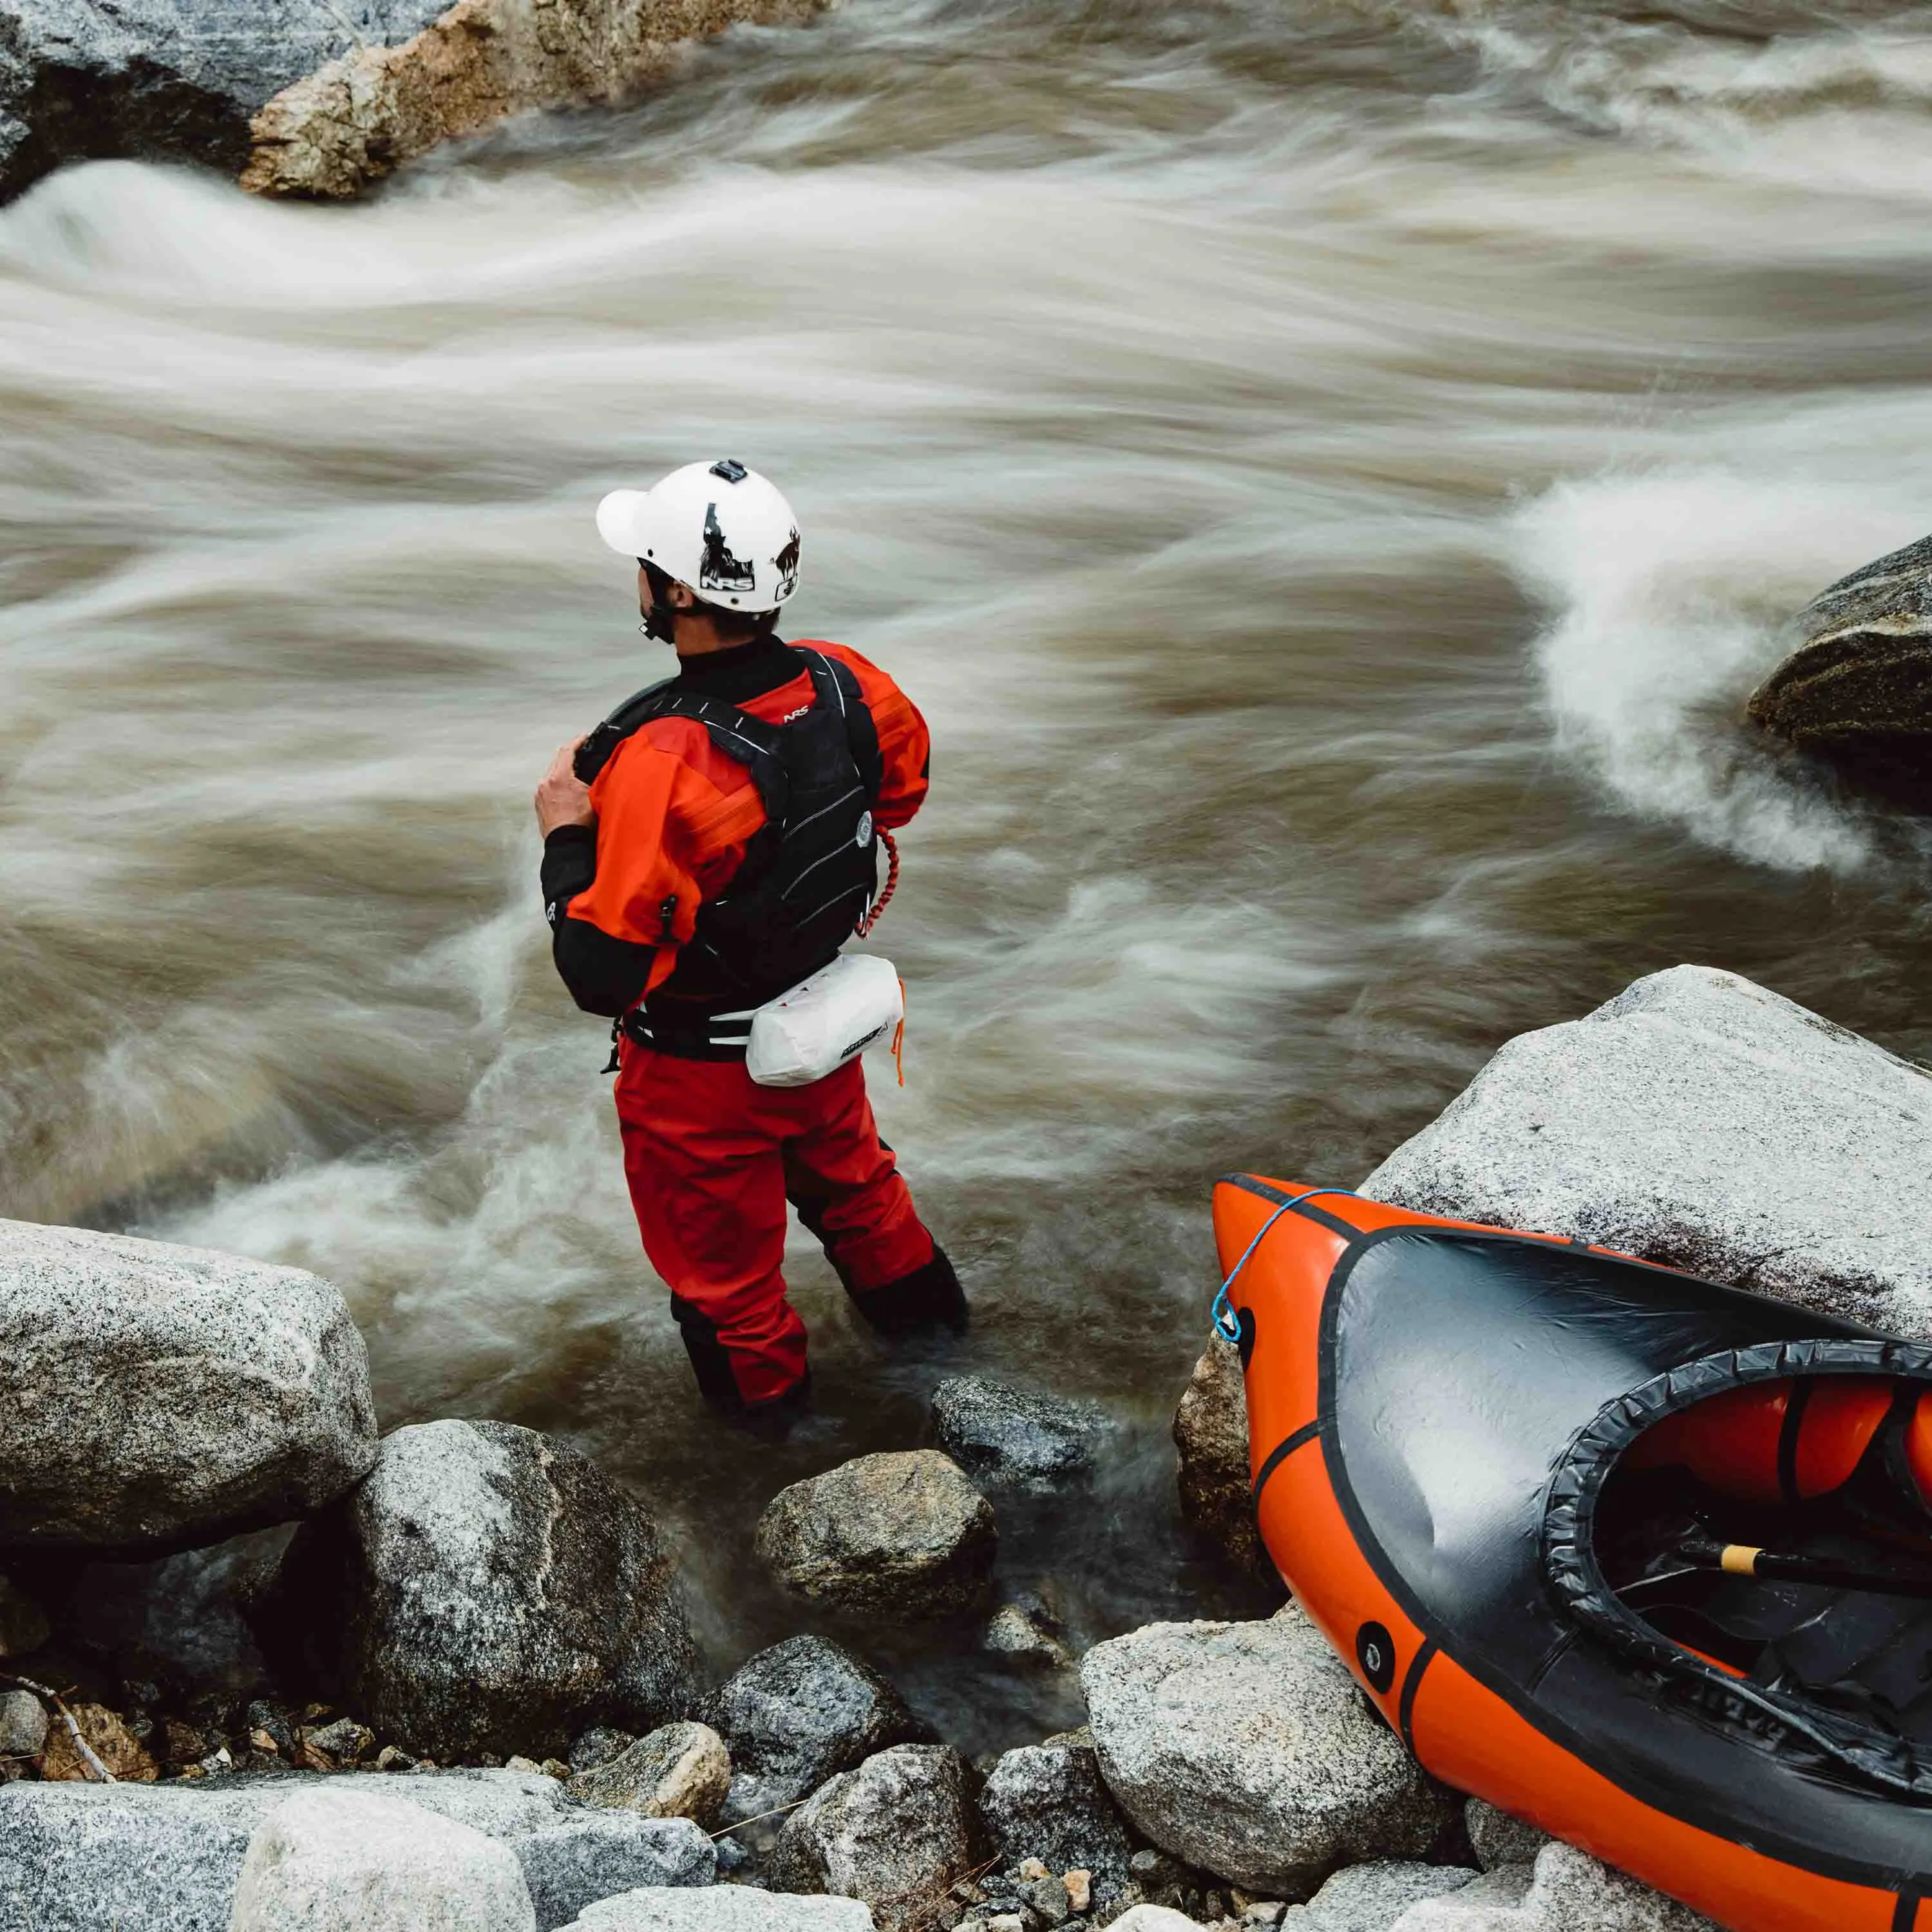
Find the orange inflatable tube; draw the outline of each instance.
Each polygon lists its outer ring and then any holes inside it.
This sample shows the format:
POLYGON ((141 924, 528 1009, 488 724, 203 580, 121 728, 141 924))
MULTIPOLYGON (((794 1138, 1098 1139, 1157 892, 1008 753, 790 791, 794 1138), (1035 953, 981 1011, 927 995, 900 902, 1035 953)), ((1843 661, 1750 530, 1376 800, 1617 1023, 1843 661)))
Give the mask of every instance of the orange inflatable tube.
POLYGON ((1558 1238, 1448 1221, 1331 1191, 1240 1174, 1216 1186, 1214 1221, 1226 1286, 1216 1322, 1244 1353, 1258 1526, 1283 1578, 1388 1720, 1432 1774, 1598 1856, 1739 1932, 1932 1932, 1932 1710, 1894 1652, 1932 1675, 1932 1601, 1781 1582, 1679 1558, 1678 1520, 1852 1561, 1873 1548, 1893 1564, 1932 1556, 1932 1352, 1804 1310, 1558 1238))

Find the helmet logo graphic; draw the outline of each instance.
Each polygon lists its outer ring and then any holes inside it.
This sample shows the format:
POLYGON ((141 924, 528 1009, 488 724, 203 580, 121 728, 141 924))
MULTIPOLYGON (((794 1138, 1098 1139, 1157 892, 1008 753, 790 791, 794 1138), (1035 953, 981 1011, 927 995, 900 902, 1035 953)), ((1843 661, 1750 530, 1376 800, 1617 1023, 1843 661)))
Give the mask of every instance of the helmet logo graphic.
POLYGON ((755 589, 754 566, 740 562, 728 547, 717 518, 716 502, 708 505, 704 531, 704 548, 698 588, 730 593, 749 593, 755 589))
POLYGON ((781 600, 788 598, 796 588, 800 567, 801 547, 799 531, 794 526, 787 544, 777 553, 774 563, 779 578, 776 596, 781 600))

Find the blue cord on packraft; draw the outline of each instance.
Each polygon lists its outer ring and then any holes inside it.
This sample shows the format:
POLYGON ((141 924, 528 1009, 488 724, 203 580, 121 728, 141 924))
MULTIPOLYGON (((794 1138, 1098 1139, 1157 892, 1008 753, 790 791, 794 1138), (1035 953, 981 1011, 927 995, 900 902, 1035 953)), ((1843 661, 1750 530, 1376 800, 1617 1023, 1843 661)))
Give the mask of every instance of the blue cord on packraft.
POLYGON ((1230 1289, 1268 1232, 1283 1214, 1316 1196, 1334 1195, 1363 1198, 1356 1190, 1333 1187, 1316 1187, 1281 1203, 1268 1218, 1222 1283, 1210 1310, 1210 1324, 1216 1334, 1231 1343, 1239 1343, 1240 1333, 1238 1320, 1234 1315, 1228 1299, 1230 1289))

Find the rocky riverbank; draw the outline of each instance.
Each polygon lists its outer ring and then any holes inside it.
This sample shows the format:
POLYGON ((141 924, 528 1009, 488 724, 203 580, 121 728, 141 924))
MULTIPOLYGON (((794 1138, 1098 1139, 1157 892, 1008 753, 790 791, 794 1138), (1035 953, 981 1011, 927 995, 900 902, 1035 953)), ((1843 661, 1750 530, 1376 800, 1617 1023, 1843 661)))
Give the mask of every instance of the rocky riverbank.
MULTIPOLYGON (((1435 1782, 1374 1717, 1347 1670, 1293 1604, 1251 1622, 1157 1623, 1111 1637, 1077 1660, 1088 1725, 969 1762, 862 1656, 820 1635, 794 1636, 709 1681, 693 1636, 673 1542, 649 1505, 563 1443, 508 1424, 445 1419, 377 1432, 362 1342, 333 1287, 302 1271, 77 1230, 0 1223, 0 1930, 163 1932, 310 1923, 362 1928, 793 1927, 910 1932, 1294 1927, 1304 1932, 1635 1932, 1700 1925, 1685 1910, 1435 1782)), ((1511 1041, 1442 1118, 1388 1158, 1363 1191, 1414 1207, 1580 1235, 1914 1334, 1932 1328, 1932 1273, 1904 1206, 1932 1189, 1932 1078, 1735 975, 1685 967, 1641 981, 1586 1018, 1511 1041)), ((758 1556, 800 1606, 830 1602, 881 1625, 970 1618, 1048 1669, 1073 1666, 1045 1604, 995 1602, 992 1580, 1002 1498, 1079 1485, 1106 1450, 1106 1416, 1038 1390, 962 1376, 934 1392, 929 1445, 858 1458, 778 1491, 758 1528, 758 1556)), ((1242 1564, 1255 1563, 1238 1366, 1210 1350, 1177 1414, 1184 1502, 1242 1564)))
POLYGON ((133 0, 106 10, 76 0, 0 0, 0 200, 69 160, 109 158, 186 161, 217 167, 260 194, 343 198, 448 139, 476 132, 518 112, 575 102, 610 101, 664 78, 685 44, 740 22, 800 21, 817 10, 819 0, 293 0, 242 7, 216 0, 133 0))

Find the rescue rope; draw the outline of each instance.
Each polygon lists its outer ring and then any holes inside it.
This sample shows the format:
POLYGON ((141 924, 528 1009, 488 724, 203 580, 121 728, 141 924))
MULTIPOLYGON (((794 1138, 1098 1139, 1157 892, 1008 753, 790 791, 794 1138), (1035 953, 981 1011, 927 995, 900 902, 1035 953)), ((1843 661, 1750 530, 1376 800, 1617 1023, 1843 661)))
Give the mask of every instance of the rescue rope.
POLYGON ((893 896, 899 877, 900 860, 898 850, 892 832, 882 830, 879 836, 889 854, 888 877, 884 889, 855 928, 856 935, 862 939, 868 936, 893 896))
POLYGON ((1210 1325, 1216 1336, 1231 1343, 1238 1343, 1240 1336, 1238 1318, 1234 1315, 1228 1298, 1232 1287, 1270 1231, 1282 1215, 1305 1202, 1318 1196, 1332 1195, 1364 1198, 1356 1190, 1333 1187, 1316 1187, 1281 1203, 1268 1218, 1222 1283, 1210 1309, 1210 1325))

